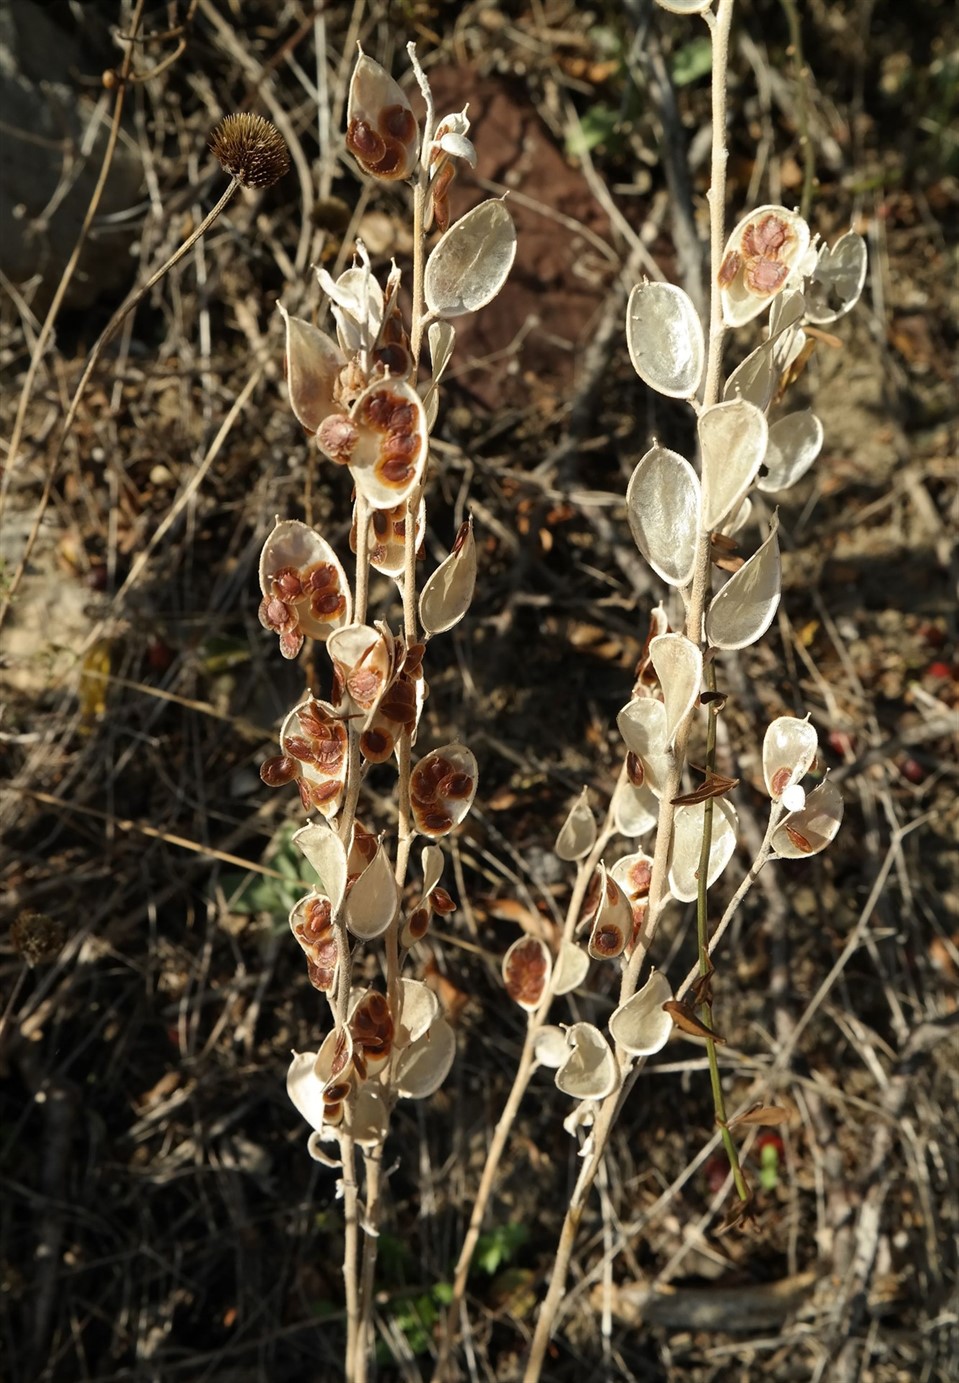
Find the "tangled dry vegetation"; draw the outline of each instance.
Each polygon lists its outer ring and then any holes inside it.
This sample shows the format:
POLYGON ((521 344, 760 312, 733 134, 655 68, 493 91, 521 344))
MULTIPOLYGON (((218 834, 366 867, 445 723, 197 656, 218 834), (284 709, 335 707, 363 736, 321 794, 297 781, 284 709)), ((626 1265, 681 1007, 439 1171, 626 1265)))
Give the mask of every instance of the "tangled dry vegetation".
MULTIPOLYGON (((497 305, 463 331, 437 429, 428 558, 438 560, 463 517, 468 484, 481 572, 469 618, 431 652, 428 745, 467 727, 480 770, 477 806, 449 850, 459 910, 431 935, 418 963, 457 1031, 458 1060, 439 1095, 396 1116, 376 1311, 381 1378, 430 1378, 434 1337, 480 1168, 522 1042, 522 1015, 504 1004, 499 960, 521 929, 537 936, 560 916, 569 884, 552 842, 581 786, 604 801, 620 754, 615 727, 659 592, 628 536, 622 493, 654 433, 681 442, 686 419, 635 379, 621 336, 626 291, 653 262, 695 296, 703 281, 692 243, 703 194, 708 85, 687 28, 636 4, 376 5, 103 4, 19 7, 3 32, 15 165, 33 166, 6 241, 0 323, 5 449, 3 666, 3 905, 0 1163, 0 1324, 9 1383, 136 1379, 304 1382, 341 1376, 341 1219, 334 1174, 302 1157, 302 1126, 282 1087, 290 1050, 315 1047, 319 1009, 285 920, 300 879, 289 797, 264 791, 257 769, 314 670, 279 660, 257 620, 256 559, 275 514, 308 516, 347 551, 349 494, 307 448, 285 402, 278 300, 307 319, 319 303, 310 265, 343 266, 359 233, 378 264, 404 247, 401 196, 359 183, 338 135, 356 39, 384 62, 415 38, 441 108, 469 102, 481 164, 453 185, 456 211, 506 187, 520 239, 515 272, 497 305), (293 172, 272 190, 239 200, 126 321, 96 369, 61 455, 60 425, 91 345, 114 309, 194 229, 224 188, 205 141, 224 111, 264 112, 290 144, 293 172), (41 333, 101 166, 123 54, 133 65, 110 183, 48 340, 41 333), (112 32, 142 18, 142 42, 117 45, 112 32)), ((789 58, 788 5, 743 0, 733 45, 730 204, 800 200, 804 168, 797 131, 807 122, 819 177, 810 222, 828 240, 853 223, 871 244, 868 296, 837 342, 821 341, 800 382, 825 422, 826 452, 780 510, 785 599, 770 638, 724 666, 721 766, 744 779, 738 804, 747 849, 761 837, 757 735, 774 715, 808 710, 847 806, 841 835, 825 855, 764 871, 718 963, 717 1002, 729 1099, 776 1098, 790 1121, 745 1152, 759 1195, 757 1225, 718 1237, 724 1179, 702 1050, 677 1037, 627 1104, 586 1220, 549 1378, 907 1380, 947 1380, 959 1354, 956 1288, 959 891, 955 861, 956 614, 949 576, 956 501, 954 357, 957 194, 955 21, 945 3, 906 17, 894 3, 802 7, 809 82, 789 58)), ((472 1377, 516 1378, 577 1163, 553 1085, 544 1076, 524 1104, 470 1282, 472 1377)), ((658 964, 685 972, 696 949, 689 916, 677 908, 660 927, 658 964)), ((613 996, 601 981, 564 1016, 609 1015, 613 996)), ((372 777, 369 811, 392 824, 372 777)))

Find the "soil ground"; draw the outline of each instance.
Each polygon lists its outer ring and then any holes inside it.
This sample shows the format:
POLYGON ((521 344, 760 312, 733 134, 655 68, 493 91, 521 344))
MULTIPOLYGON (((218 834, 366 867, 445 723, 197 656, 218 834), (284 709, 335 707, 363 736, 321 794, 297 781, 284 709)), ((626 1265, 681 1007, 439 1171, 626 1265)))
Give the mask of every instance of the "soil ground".
MULTIPOLYGON (((97 369, 56 474, 37 541, 3 635, 3 938, 0 944, 0 1325, 7 1382, 317 1383, 342 1376, 341 1210, 332 1173, 307 1159, 305 1129, 283 1089, 290 1049, 313 1050, 325 1019, 285 920, 296 889, 295 801, 259 782, 281 718, 321 668, 283 662, 257 621, 256 558, 274 515, 309 518, 346 554, 350 500, 344 477, 320 465, 286 405, 277 301, 307 317, 320 305, 310 263, 340 264, 360 233, 380 267, 409 249, 405 192, 363 186, 340 148, 343 86, 355 40, 397 72, 410 37, 429 65, 441 109, 469 102, 481 165, 455 185, 454 211, 508 186, 521 244, 511 282, 495 305, 465 324, 440 410, 424 563, 436 564, 469 509, 480 537, 481 577, 465 623, 429 645, 425 747, 464 733, 481 764, 477 807, 450 846, 446 880, 461 907, 417 955, 456 1023, 459 1056, 440 1094, 396 1114, 377 1308, 379 1378, 430 1378, 435 1323, 523 1033, 499 983, 499 958, 519 933, 562 914, 571 879, 551 847, 581 786, 603 810, 623 752, 615 727, 660 589, 635 551, 625 519, 624 486, 653 435, 682 452, 693 444, 687 410, 650 395, 631 370, 622 333, 625 294, 650 255, 668 277, 693 284, 699 266, 681 251, 673 173, 688 168, 691 216, 703 224, 708 86, 693 24, 642 5, 535 3, 281 6, 199 0, 179 54, 167 6, 147 6, 138 71, 175 59, 130 91, 121 146, 140 166, 138 201, 93 227, 99 253, 60 312, 33 390, 22 447, 8 470, 3 542, 8 576, 35 518, 65 409, 93 340, 125 293, 179 244, 222 188, 204 141, 221 113, 250 107, 281 121, 297 148, 294 172, 267 194, 241 199, 137 311, 97 369), (332 134, 317 135, 316 56, 325 44, 332 134)), ((732 52, 729 207, 800 199, 803 119, 817 160, 812 227, 829 240, 852 224, 868 238, 871 266, 864 301, 820 344, 789 398, 823 418, 827 444, 812 473, 780 500, 785 588, 779 619, 761 645, 721 662, 723 764, 737 776, 742 845, 715 902, 738 882, 762 831, 760 737, 773 715, 809 712, 847 808, 839 838, 822 856, 765 870, 716 961, 726 1098, 775 1100, 791 1112, 764 1177, 755 1143, 745 1155, 759 1210, 753 1227, 720 1235, 725 1185, 702 1049, 679 1038, 655 1059, 627 1106, 585 1222, 548 1380, 954 1380, 957 1360, 959 882, 956 865, 956 404, 959 32, 949 4, 801 6, 809 80, 797 82, 784 6, 744 0, 732 52)), ((471 1284, 472 1378, 518 1378, 577 1161, 562 1099, 542 1072, 523 1106, 471 1284)), ((62 79, 87 129, 128 6, 43 7, 45 53, 70 48, 62 79)), ((8 438, 38 330, 62 269, 36 223, 39 272, 2 294, 3 432, 8 438)), ((674 907, 659 934, 657 963, 684 975, 695 950, 691 910, 674 907)), ((614 980, 600 969, 562 1018, 607 1017, 614 980)), ((368 817, 390 830, 390 777, 371 777, 368 817)))

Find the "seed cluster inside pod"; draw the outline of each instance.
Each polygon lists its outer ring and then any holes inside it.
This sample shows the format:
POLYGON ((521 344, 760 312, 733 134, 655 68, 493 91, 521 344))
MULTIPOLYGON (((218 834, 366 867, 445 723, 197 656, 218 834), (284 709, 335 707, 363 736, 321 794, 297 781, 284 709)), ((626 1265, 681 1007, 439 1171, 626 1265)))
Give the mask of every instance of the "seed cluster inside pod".
POLYGON ((537 1007, 549 982, 552 966, 551 955, 544 942, 537 938, 528 936, 520 938, 509 947, 502 964, 502 974, 506 991, 510 998, 526 1010, 531 1011, 537 1007))
POLYGON ((366 1079, 369 1072, 377 1070, 388 1060, 392 1050, 395 1027, 389 1004, 385 996, 376 990, 369 990, 361 999, 354 1010, 350 1020, 350 1026, 354 1047, 354 1065, 361 1079, 366 1079))
POLYGON ((281 755, 265 760, 260 769, 261 779, 270 787, 296 781, 304 808, 307 812, 318 810, 328 817, 335 815, 341 800, 345 781, 348 732, 345 721, 328 704, 311 699, 293 710, 284 724, 280 738, 281 755))
POLYGON ((323 992, 331 991, 334 982, 337 962, 337 949, 332 923, 332 911, 329 899, 320 894, 311 894, 299 901, 294 907, 290 915, 290 924, 293 934, 306 956, 309 979, 313 987, 323 992))
POLYGON ((260 582, 262 594, 258 615, 261 625, 278 635, 283 656, 291 659, 297 656, 306 637, 324 641, 337 628, 348 620, 350 612, 349 592, 344 573, 331 548, 314 530, 297 521, 279 521, 264 545, 260 563, 260 582))
POLYGON ((346 137, 347 148, 369 174, 388 180, 400 179, 409 175, 408 149, 418 133, 412 110, 397 103, 381 109, 374 124, 369 120, 356 117, 350 122, 346 137))
POLYGON ((465 746, 453 746, 433 752, 418 763, 411 774, 410 791, 412 810, 417 829, 423 834, 434 838, 444 835, 463 819, 472 802, 476 785, 476 772, 475 759, 465 746))
POLYGON ((358 401, 353 420, 379 436, 378 456, 373 467, 375 477, 384 486, 398 492, 406 490, 414 477, 424 444, 415 407, 407 398, 387 385, 381 385, 358 401))

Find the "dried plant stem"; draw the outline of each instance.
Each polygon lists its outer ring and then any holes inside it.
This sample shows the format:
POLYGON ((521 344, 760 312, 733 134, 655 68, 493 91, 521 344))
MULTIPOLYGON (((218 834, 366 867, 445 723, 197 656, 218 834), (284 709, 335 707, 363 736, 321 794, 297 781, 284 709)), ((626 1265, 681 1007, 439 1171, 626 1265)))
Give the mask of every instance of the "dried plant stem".
MULTIPOLYGON (((714 800, 710 797, 704 802, 703 832, 698 869, 697 904, 697 935, 700 976, 707 981, 701 1006, 704 1023, 711 1031, 715 1028, 712 1004, 709 995, 708 978, 712 969, 708 948, 708 910, 709 857, 711 852, 714 800)), ((728 1126, 726 1108, 718 1062, 716 1041, 711 1037, 706 1037, 706 1046, 716 1122, 720 1130, 738 1196, 743 1205, 748 1203, 750 1196, 741 1166, 735 1141, 728 1126)), ((716 722, 722 703, 710 702, 707 711, 707 736, 705 766, 708 774, 715 770, 716 722)), ((713 693, 716 689, 715 664, 709 661, 706 670, 707 687, 713 693)))
POLYGON ((365 1350, 361 1347, 363 1334, 360 1307, 359 1276, 359 1253, 358 1190, 356 1178, 355 1140, 345 1133, 339 1139, 342 1163, 342 1185, 344 1208, 344 1247, 343 1270, 347 1323, 347 1335, 345 1365, 345 1377, 353 1383, 361 1383, 361 1376, 358 1371, 362 1366, 365 1378, 365 1350))
POLYGON ((19 585, 33 549, 51 493, 60 456, 74 422, 87 385, 104 349, 128 315, 132 312, 154 285, 180 261, 206 232, 225 209, 241 184, 233 178, 219 200, 199 225, 175 252, 144 284, 133 291, 110 319, 91 351, 65 416, 59 439, 49 465, 45 484, 22 555, 0 605, 0 628, 19 585))
MULTIPOLYGON (((725 332, 718 276, 725 242, 726 136, 726 89, 729 42, 734 0, 719 0, 715 14, 709 11, 704 15, 712 38, 712 127, 711 182, 708 196, 710 211, 710 314, 706 376, 702 404, 707 407, 719 400, 724 336, 725 332)), ((546 1295, 538 1317, 523 1383, 537 1383, 565 1292, 569 1265, 585 1206, 628 1085, 612 1093, 599 1105, 591 1135, 591 1150, 582 1165, 564 1221, 546 1295)), ((672 800, 678 795, 693 714, 692 710, 677 732, 670 771, 662 792, 647 912, 647 924, 624 972, 620 996, 621 1005, 635 992, 640 970, 651 945, 666 900, 668 863, 675 811, 672 800)), ((703 643, 703 620, 710 582, 710 551, 708 534, 700 539, 694 578, 687 605, 686 634, 697 646, 703 643)), ((621 1068, 627 1066, 626 1054, 616 1049, 621 1068)))
MULTIPOLYGON (((123 105, 131 71, 136 38, 142 19, 146 0, 137 0, 126 41, 126 47, 121 64, 116 74, 116 95, 107 142, 97 180, 83 219, 75 244, 49 307, 35 344, 20 397, 8 452, 8 460, 0 491, 0 513, 3 507, 7 486, 17 460, 28 408, 38 371, 69 286, 76 271, 89 231, 96 216, 112 164, 119 137, 123 105)), ((38 534, 51 492, 57 464, 68 429, 66 425, 54 455, 49 463, 45 482, 24 551, 0 602, 0 628, 21 581, 38 534)))
MULTIPOLYGON (((536 1036, 547 1022, 555 994, 553 988, 556 969, 538 1009, 529 1014, 524 1043, 511 1089, 489 1146, 468 1227, 454 1272, 453 1288, 434 1376, 436 1383, 442 1383, 447 1375, 451 1353, 460 1328, 460 1320, 469 1271, 501 1160, 520 1106, 536 1067, 534 1049, 536 1036)), ((579 920, 590 882, 614 830, 611 805, 605 822, 589 855, 579 863, 576 880, 568 904, 562 936, 563 943, 571 941, 579 920)), ((620 775, 620 782, 625 778, 625 764, 620 775)))

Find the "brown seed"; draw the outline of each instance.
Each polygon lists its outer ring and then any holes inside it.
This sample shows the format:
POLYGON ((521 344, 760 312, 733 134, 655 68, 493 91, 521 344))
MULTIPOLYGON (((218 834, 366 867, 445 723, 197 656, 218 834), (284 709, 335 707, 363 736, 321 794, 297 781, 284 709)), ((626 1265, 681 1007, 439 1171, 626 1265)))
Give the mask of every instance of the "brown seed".
POLYGON ((430 911, 424 907, 419 907, 410 916, 407 923, 407 931, 412 941, 418 941, 425 935, 428 929, 430 920, 430 911))
POLYGON ((782 793, 789 784, 793 773, 787 765, 778 770, 774 775, 771 784, 771 795, 777 800, 781 797, 782 793))
POLYGON ((530 936, 513 948, 505 965, 505 986, 508 994, 515 1002, 528 1006, 535 1006, 539 1002, 545 986, 548 958, 541 943, 530 936))
POLYGON ((456 910, 457 905, 449 893, 441 887, 435 888, 430 896, 430 900, 436 912, 442 915, 446 915, 451 913, 456 910))
POLYGON ((785 828, 788 837, 796 849, 800 850, 803 853, 812 853, 813 847, 810 841, 795 828, 787 824, 785 828))
POLYGON ((606 924, 595 929, 590 939, 590 949, 596 956, 611 958, 619 954, 622 950, 625 943, 625 939, 620 929, 612 924, 606 924))
POLYGON ((437 795, 444 800, 464 800, 469 798, 473 790, 473 779, 469 774, 462 771, 454 771, 441 780, 437 786, 437 795))
POLYGON ((270 579, 272 589, 275 595, 282 600, 291 601, 300 597, 303 593, 303 584, 300 574, 292 568, 285 568, 273 575, 270 579))
POLYGON ((308 741, 296 736, 287 736, 282 744, 286 754, 299 762, 308 763, 314 763, 314 755, 312 747, 308 741))
POLYGON ((378 727, 374 727, 362 734, 359 743, 360 752, 367 761, 373 763, 382 763, 387 761, 392 754, 395 741, 384 729, 378 727))
POLYGON ((365 401, 364 408, 364 419, 368 424, 384 431, 389 427, 395 400, 394 396, 385 390, 381 390, 376 392, 365 401))
POLYGON ((419 827, 424 833, 436 835, 444 834, 451 829, 453 822, 451 816, 444 812, 435 809, 423 813, 417 823, 419 827))
POLYGON ((260 767, 260 776, 265 785, 272 787, 282 786, 294 780, 297 776, 299 769, 294 759, 284 755, 280 755, 265 760, 260 767))
POLYGON ((728 287, 736 278, 742 268, 743 262, 741 255, 735 251, 730 251, 725 257, 721 264, 717 277, 720 287, 728 287))
POLYGON ((393 459, 387 458, 376 467, 376 472, 379 478, 387 484, 399 488, 405 485, 413 473, 413 469, 405 459, 393 459))
POLYGON ((641 759, 632 751, 628 751, 626 758, 626 772, 628 780, 631 785, 638 788, 643 785, 645 778, 645 770, 641 759))
POLYGON ((350 122, 346 137, 346 147, 361 162, 366 165, 373 165, 382 158, 386 148, 385 142, 367 122, 357 117, 350 122))
POLYGON ((405 144, 410 143, 417 135, 417 125, 412 112, 407 106, 397 104, 384 107, 381 111, 378 122, 379 129, 384 135, 388 135, 405 144))

